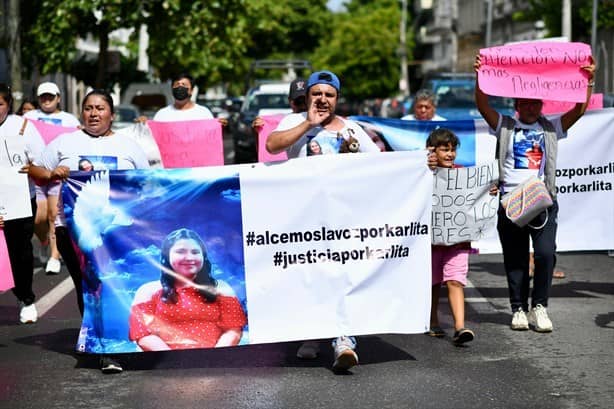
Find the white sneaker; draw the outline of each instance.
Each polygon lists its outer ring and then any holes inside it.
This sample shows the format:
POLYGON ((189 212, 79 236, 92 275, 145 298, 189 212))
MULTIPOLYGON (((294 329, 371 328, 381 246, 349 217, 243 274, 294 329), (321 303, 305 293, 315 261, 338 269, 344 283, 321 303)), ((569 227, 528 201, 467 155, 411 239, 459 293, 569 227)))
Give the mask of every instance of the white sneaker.
POLYGON ((26 306, 24 303, 20 303, 21 307, 20 312, 20 322, 24 324, 29 323, 35 323, 38 318, 38 314, 34 303, 26 306))
POLYGON ((535 331, 540 332, 551 332, 553 329, 553 325, 551 321, 548 316, 546 308, 541 305, 542 304, 538 304, 530 310, 527 316, 528 323, 535 331))
POLYGON ((45 270, 47 274, 59 274, 59 273, 61 269, 61 264, 60 260, 52 257, 50 257, 47 262, 45 270))
POLYGON ((337 338, 336 343, 334 350, 334 354, 335 360, 333 364, 333 371, 346 371, 352 367, 358 364, 358 357, 354 349, 354 343, 347 337, 344 336, 337 338))
POLYGON ((525 313, 522 309, 519 309, 513 313, 513 316, 511 324, 511 329, 514 330, 528 330, 529 328, 529 324, 527 319, 527 315, 525 313))
POLYGON ((313 359, 317 358, 319 351, 319 343, 315 341, 304 341, 301 345, 297 351, 296 356, 301 359, 313 359))

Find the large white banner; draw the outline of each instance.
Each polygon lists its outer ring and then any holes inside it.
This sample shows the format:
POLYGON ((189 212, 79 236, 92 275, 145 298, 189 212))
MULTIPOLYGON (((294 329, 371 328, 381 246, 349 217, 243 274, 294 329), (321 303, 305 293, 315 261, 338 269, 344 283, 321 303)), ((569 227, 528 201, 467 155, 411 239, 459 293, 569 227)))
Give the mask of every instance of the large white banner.
POLYGON ((379 333, 420 333, 427 330, 429 321, 431 276, 430 250, 431 240, 429 227, 431 215, 432 174, 426 165, 426 151, 349 155, 327 155, 294 160, 272 165, 257 165, 250 171, 241 172, 242 202, 250 205, 243 208, 243 228, 246 286, 249 312, 250 342, 257 343, 379 333))
POLYGON ((614 108, 604 110, 588 111, 568 132, 568 137, 559 142, 559 155, 557 163, 557 181, 559 209, 557 241, 557 250, 562 251, 593 250, 614 249, 614 108))

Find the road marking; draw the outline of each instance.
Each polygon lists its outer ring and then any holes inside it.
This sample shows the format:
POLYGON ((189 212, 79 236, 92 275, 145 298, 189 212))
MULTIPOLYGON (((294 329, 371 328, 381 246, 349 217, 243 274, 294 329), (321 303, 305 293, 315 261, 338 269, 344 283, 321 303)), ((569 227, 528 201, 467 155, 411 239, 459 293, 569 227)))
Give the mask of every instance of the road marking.
POLYGON ((480 293, 480 297, 473 297, 465 298, 465 302, 470 303, 486 303, 490 302, 489 300, 482 296, 482 295, 469 279, 468 278, 466 287, 464 288, 470 288, 475 289, 475 290, 479 295, 480 293))
POLYGON ((74 288, 71 277, 69 276, 61 282, 42 297, 35 303, 39 318, 45 314, 63 298, 74 288))

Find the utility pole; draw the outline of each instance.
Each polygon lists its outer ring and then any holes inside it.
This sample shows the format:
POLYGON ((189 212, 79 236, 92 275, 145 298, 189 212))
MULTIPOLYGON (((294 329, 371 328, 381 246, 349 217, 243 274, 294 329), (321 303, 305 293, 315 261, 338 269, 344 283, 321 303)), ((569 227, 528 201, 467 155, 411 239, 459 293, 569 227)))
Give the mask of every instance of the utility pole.
POLYGON ((19 0, 9 0, 8 15, 8 40, 9 54, 10 70, 11 88, 14 101, 14 107, 17 108, 21 103, 23 99, 23 93, 21 69, 22 68, 20 38, 20 24, 21 24, 19 0))
POLYGON ((563 0, 562 5, 562 36, 567 38, 568 41, 572 41, 572 30, 571 7, 571 0, 563 0))
POLYGON ((408 69, 407 62, 407 48, 406 44, 407 18, 407 0, 401 0, 401 10, 400 33, 400 44, 399 51, 400 61, 401 77, 399 83, 399 89, 404 97, 408 98, 410 94, 408 69))
POLYGON ((487 0, 487 5, 486 26, 485 47, 487 48, 491 46, 492 38, 492 12, 493 0, 487 0))
POLYGON ((592 10, 591 33, 591 44, 592 54, 596 60, 598 55, 597 42, 597 20, 598 2, 597 0, 593 0, 592 5, 592 10))

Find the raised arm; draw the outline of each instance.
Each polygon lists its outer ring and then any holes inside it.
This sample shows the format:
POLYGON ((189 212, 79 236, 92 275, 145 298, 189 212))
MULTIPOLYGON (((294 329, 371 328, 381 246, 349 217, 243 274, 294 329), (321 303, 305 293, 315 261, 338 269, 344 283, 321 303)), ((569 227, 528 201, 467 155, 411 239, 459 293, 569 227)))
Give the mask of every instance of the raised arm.
POLYGON ((276 154, 288 148, 300 139, 300 137, 312 128, 312 126, 308 120, 306 120, 295 127, 281 131, 273 131, 268 137, 266 143, 266 149, 271 154, 276 154))
POLYGON ((590 56, 590 64, 581 67, 587 74, 588 84, 587 89, 586 98, 585 102, 581 103, 577 103, 572 109, 561 116, 561 122, 563 131, 566 132, 585 112, 587 108, 592 94, 594 83, 594 75, 595 67, 594 60, 590 56))
POLYGON ((476 73, 475 94, 475 99, 476 105, 478 109, 482 116, 489 126, 490 128, 495 129, 497 125, 498 121, 498 112, 489 105, 488 96, 482 92, 479 86, 478 81, 479 69, 481 66, 481 62, 480 55, 477 53, 474 65, 474 69, 476 73))

